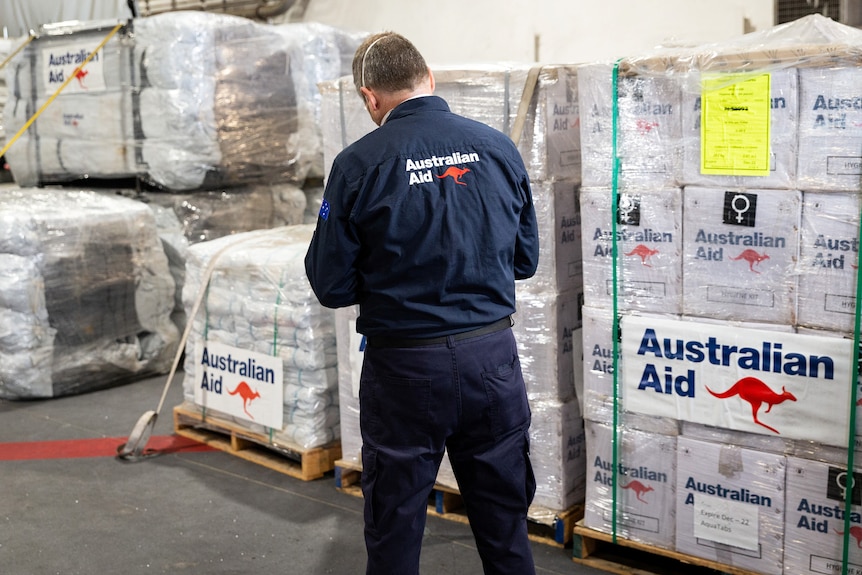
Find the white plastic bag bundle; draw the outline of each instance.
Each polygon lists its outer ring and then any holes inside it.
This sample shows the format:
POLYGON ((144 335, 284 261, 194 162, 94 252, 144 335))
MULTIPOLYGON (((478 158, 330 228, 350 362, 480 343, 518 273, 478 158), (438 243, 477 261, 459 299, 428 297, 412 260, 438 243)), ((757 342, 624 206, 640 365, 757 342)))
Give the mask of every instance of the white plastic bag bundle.
POLYGON ((304 449, 321 446, 340 437, 338 399, 337 356, 334 313, 318 304, 305 275, 304 258, 313 230, 312 225, 295 225, 231 235, 189 247, 183 300, 189 315, 197 298, 202 297, 199 311, 194 317, 186 349, 184 391, 185 402, 196 403, 195 391, 204 366, 197 365, 198 350, 213 343, 280 358, 283 370, 283 428, 271 429, 253 421, 226 413, 218 413, 251 431, 267 435, 273 442, 288 441, 304 449), (205 271, 212 265, 212 271, 208 278, 205 271))
POLYGON ((3 230, 0 234, 0 265, 5 271, 0 283, 0 397, 11 399, 63 396, 113 386, 147 375, 168 371, 180 335, 170 319, 175 290, 151 211, 140 202, 88 192, 61 190, 12 190, 0 194, 3 230))

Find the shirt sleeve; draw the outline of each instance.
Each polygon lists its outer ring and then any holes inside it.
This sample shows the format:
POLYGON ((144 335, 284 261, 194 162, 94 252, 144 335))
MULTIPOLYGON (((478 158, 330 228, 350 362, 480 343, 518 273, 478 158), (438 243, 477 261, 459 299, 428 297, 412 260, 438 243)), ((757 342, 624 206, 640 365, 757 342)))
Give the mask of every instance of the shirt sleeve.
POLYGON ((520 222, 516 239, 514 259, 514 271, 516 280, 528 279, 534 275, 537 269, 539 258, 539 239, 537 219, 530 186, 528 178, 525 176, 522 181, 521 186, 525 199, 525 203, 520 215, 520 222))
POLYGON ((347 307, 358 302, 356 260, 361 246, 350 220, 351 207, 347 198, 350 196, 347 183, 341 171, 333 166, 326 185, 322 207, 317 221, 317 225, 305 258, 306 273, 311 286, 321 305, 331 308, 347 307))

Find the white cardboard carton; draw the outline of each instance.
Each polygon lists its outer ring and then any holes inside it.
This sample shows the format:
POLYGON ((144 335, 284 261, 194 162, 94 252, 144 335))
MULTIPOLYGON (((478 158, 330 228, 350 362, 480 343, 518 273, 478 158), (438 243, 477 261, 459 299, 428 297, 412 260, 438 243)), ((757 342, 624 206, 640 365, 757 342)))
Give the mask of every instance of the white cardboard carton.
POLYGON ((694 440, 681 436, 678 440, 677 487, 676 494, 676 551, 769 575, 777 575, 783 573, 784 539, 785 479, 786 458, 782 455, 769 454, 743 448, 694 440))
POLYGON ((676 438, 624 427, 617 428, 620 445, 617 456, 616 474, 614 470, 613 441, 614 427, 587 420, 586 427, 587 461, 585 527, 610 534, 616 529, 617 535, 626 539, 672 550, 675 545, 675 510, 676 438), (612 490, 615 475, 619 488, 615 504, 612 490))
POLYGON ((801 196, 800 192, 784 190, 727 190, 720 188, 686 187, 684 193, 683 294, 683 314, 718 319, 793 324, 796 317, 796 277, 794 273, 798 254, 801 196))
POLYGON ((615 243, 618 248, 617 274, 616 279, 618 309, 665 313, 682 313, 682 190, 677 188, 618 193, 618 206, 611 210, 612 194, 608 188, 581 189, 581 204, 585 303, 590 306, 612 309, 614 293, 614 262, 612 252, 615 243), (617 218, 615 242, 612 215, 617 218))

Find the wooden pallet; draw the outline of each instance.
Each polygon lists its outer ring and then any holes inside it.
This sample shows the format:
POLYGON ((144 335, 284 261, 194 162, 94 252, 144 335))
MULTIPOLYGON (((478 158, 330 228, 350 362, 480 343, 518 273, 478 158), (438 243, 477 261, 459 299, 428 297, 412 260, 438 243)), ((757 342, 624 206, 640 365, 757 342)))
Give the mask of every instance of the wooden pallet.
POLYGON ((751 571, 618 537, 614 544, 613 535, 585 528, 582 519, 575 523, 572 542, 574 562, 619 575, 678 575, 682 573, 689 575, 758 575, 751 571))
MULTIPOLYGON (((575 522, 583 517, 584 509, 582 504, 563 511, 555 511, 536 506, 531 507, 528 513, 528 529, 530 539, 540 543, 563 547, 571 542, 575 522)), ((458 490, 447 486, 436 484, 429 497, 428 514, 448 520, 469 524, 462 498, 458 490)), ((361 476, 361 465, 350 461, 339 460, 335 462, 335 471, 336 489, 347 494, 363 497, 359 483, 361 476)))
POLYGON ((190 438, 236 456, 290 476, 306 481, 319 478, 335 468, 335 461, 341 458, 341 441, 335 441, 321 447, 306 449, 282 440, 274 443, 266 435, 250 431, 235 423, 211 414, 204 415, 180 405, 174 408, 174 432, 181 436, 190 438))

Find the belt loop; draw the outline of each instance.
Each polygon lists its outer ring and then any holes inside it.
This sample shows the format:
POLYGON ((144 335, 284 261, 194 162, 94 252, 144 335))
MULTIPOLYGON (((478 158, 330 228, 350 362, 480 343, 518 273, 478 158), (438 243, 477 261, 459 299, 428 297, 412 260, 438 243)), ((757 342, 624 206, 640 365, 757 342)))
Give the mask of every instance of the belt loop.
POLYGON ((447 347, 451 349, 455 347, 455 339, 453 335, 450 335, 446 337, 446 339, 447 347))

